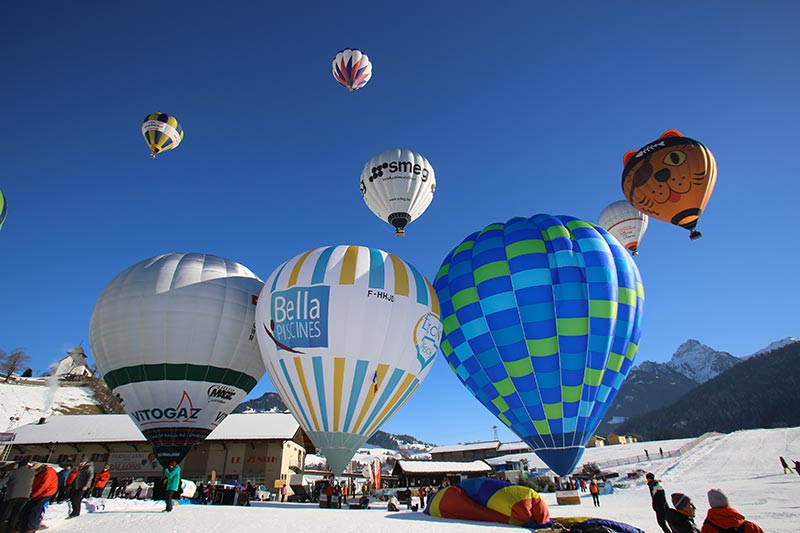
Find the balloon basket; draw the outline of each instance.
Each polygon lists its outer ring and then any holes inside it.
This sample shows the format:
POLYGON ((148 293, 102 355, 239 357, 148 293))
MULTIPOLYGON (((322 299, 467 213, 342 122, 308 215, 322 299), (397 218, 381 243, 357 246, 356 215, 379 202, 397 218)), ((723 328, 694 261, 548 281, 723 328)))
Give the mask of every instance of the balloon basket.
POLYGON ((698 231, 692 230, 690 233, 690 240, 694 241, 702 237, 702 233, 698 231))
POLYGON ((581 503, 580 492, 576 490, 568 490, 564 491, 556 491, 556 501, 558 505, 580 505, 581 503))

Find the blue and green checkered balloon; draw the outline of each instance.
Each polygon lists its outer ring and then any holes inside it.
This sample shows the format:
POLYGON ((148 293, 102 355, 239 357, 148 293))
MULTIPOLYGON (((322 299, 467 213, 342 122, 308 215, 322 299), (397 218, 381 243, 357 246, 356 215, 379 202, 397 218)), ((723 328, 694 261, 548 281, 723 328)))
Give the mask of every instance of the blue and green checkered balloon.
POLYGON ((609 408, 632 365, 641 334, 644 294, 640 274, 630 254, 600 226, 571 217, 540 214, 490 225, 466 238, 445 258, 433 284, 441 302, 444 337, 441 346, 450 367, 477 399, 523 440, 559 475, 569 475, 580 460, 586 443, 609 408))

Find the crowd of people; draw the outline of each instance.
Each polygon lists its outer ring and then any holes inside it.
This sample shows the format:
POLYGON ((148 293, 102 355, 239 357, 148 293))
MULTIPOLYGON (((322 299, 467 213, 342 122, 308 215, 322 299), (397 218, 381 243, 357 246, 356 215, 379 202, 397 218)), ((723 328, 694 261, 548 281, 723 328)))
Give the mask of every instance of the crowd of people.
POLYGON ((686 494, 678 492, 672 493, 670 497, 673 507, 670 507, 666 497, 666 493, 660 481, 656 479, 654 473, 647 473, 646 478, 650 492, 652 507, 656 515, 657 523, 664 533, 764 533, 761 527, 751 521, 746 520, 744 516, 730 505, 727 495, 720 489, 710 489, 707 494, 708 501, 710 508, 699 530, 695 522, 696 514, 696 506, 691 497, 686 494))

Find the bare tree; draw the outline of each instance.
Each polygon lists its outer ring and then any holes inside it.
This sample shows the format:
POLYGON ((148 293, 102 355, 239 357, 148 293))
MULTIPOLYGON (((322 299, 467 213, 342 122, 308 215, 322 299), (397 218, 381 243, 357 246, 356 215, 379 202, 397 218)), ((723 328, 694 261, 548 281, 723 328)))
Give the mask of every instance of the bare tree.
POLYGON ((19 368, 26 364, 30 361, 30 356, 26 353, 27 348, 16 348, 8 355, 4 350, 0 350, 0 372, 7 374, 4 382, 8 382, 12 374, 16 372, 19 368))

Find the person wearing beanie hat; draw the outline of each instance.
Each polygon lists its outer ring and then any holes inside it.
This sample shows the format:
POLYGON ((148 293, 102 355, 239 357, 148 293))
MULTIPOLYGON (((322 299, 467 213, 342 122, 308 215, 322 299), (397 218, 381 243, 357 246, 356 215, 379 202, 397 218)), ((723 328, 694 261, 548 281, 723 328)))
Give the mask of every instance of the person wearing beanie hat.
POLYGON ((715 488, 708 491, 708 499, 710 507, 701 529, 701 533, 716 533, 730 531, 736 531, 739 533, 763 533, 763 529, 753 522, 749 521, 735 509, 730 507, 727 495, 720 489, 715 488))
POLYGON ((693 502, 690 497, 682 493, 673 493, 670 497, 675 508, 667 510, 667 521, 673 533, 700 533, 695 524, 694 519, 696 510, 693 502))
POLYGON ((664 490, 659 481, 655 479, 655 475, 651 472, 645 475, 650 493, 652 505, 652 509, 655 511, 658 524, 664 533, 672 533, 666 521, 666 515, 669 507, 664 490))

